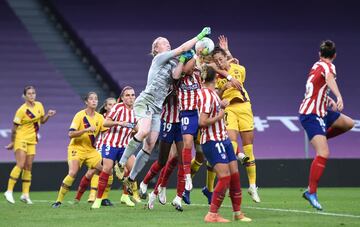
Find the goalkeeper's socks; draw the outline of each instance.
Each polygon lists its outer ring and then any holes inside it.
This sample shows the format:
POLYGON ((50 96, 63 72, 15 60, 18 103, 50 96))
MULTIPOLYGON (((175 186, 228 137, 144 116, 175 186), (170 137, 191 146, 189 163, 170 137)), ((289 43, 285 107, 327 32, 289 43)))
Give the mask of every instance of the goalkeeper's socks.
POLYGON ((90 183, 90 179, 89 179, 84 175, 81 180, 78 188, 76 197, 74 198, 79 201, 80 201, 83 194, 86 190, 90 183))
POLYGON ((229 187, 230 181, 230 176, 226 176, 226 177, 219 178, 213 193, 210 208, 210 212, 215 213, 217 213, 224 199, 226 191, 229 187))
POLYGON ((97 198, 100 199, 102 198, 103 194, 108 183, 109 174, 106 173, 102 171, 99 176, 99 182, 98 187, 97 198))
POLYGON ((141 149, 137 155, 135 159, 135 162, 129 176, 131 180, 132 179, 136 179, 136 177, 138 174, 143 168, 149 159, 150 157, 150 153, 147 152, 142 149, 141 149))

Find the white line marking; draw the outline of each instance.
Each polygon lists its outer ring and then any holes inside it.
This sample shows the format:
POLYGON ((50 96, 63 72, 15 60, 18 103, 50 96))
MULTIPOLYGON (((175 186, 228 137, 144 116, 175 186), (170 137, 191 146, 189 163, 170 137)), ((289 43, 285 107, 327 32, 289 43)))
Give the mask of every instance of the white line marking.
MULTIPOLYGON (((345 214, 339 213, 333 213, 318 211, 310 211, 291 209, 269 208, 263 207, 243 206, 243 208, 248 209, 260 210, 276 212, 298 213, 319 215, 330 216, 339 217, 356 218, 360 218, 360 215, 345 214)), ((33 200, 33 202, 38 203, 52 203, 55 201, 45 200, 33 200)), ((193 204, 193 203, 189 206, 208 207, 209 205, 207 204, 193 204)), ((221 207, 232 208, 231 206, 223 205, 221 207)), ((70 203, 73 201, 64 201, 64 203, 70 203)), ((111 202, 115 204, 120 204, 120 202, 111 202)), ((84 201, 79 203, 88 203, 84 201)), ((141 203, 146 204, 146 201, 141 203)))
MULTIPOLYGON (((290 209, 271 208, 260 207, 246 206, 242 206, 243 208, 248 209, 262 210, 269 211, 285 212, 292 213, 297 213, 314 214, 328 216, 344 217, 355 218, 360 218, 360 215, 345 214, 337 213, 332 213, 320 211, 309 211, 290 209)), ((210 205, 206 204, 192 204, 190 205, 197 206, 204 206, 208 207, 210 205)), ((231 208, 231 206, 228 206, 222 205, 222 207, 231 208)))

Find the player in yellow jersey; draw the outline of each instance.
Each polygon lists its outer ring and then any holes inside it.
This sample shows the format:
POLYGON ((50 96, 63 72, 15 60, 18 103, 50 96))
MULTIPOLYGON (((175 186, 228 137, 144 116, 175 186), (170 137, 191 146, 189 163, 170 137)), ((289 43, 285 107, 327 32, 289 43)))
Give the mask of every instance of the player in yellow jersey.
MULTIPOLYGON (((94 202, 96 197, 97 187, 99 180, 99 176, 97 173, 93 174, 96 169, 89 169, 82 178, 79 184, 79 185, 76 196, 74 200, 74 203, 78 203, 80 200, 84 192, 85 192, 89 185, 90 185, 90 191, 88 200, 89 204, 94 202)), ((103 105, 99 108, 98 112, 105 117, 110 111, 113 105, 117 103, 116 99, 112 97, 108 97, 104 102, 103 105)), ((102 206, 114 206, 108 198, 109 192, 111 188, 113 181, 113 177, 114 176, 110 175, 108 184, 102 198, 102 206)), ((106 132, 101 132, 98 136, 95 147, 97 151, 101 154, 101 149, 105 133, 106 132)))
POLYGON ((33 204, 29 196, 29 192, 31 183, 32 175, 31 173, 34 157, 36 153, 36 145, 38 142, 38 132, 40 125, 46 123, 48 119, 56 114, 56 110, 49 110, 47 114, 45 114, 44 108, 41 102, 36 101, 36 92, 34 86, 26 86, 23 92, 23 96, 25 103, 17 110, 13 121, 14 125, 12 130, 11 139, 11 143, 5 147, 9 150, 13 149, 15 153, 16 164, 10 174, 7 191, 4 194, 7 201, 13 205, 15 202, 13 196, 13 189, 22 171, 22 193, 20 200, 27 204, 33 204))
POLYGON ((219 77, 216 83, 220 97, 229 101, 230 105, 226 107, 225 112, 226 129, 227 130, 235 152, 238 148, 237 139, 240 134, 245 155, 249 157, 249 161, 245 163, 249 181, 249 187, 248 192, 251 196, 254 202, 261 202, 257 192, 256 181, 256 171, 255 158, 253 152, 254 128, 254 123, 252 110, 249 96, 244 86, 246 74, 245 67, 234 63, 229 63, 226 52, 223 48, 216 47, 212 53, 213 59, 217 67, 217 71, 227 78, 219 77), (235 88, 230 81, 234 78, 239 81, 241 85, 239 88, 235 88))
POLYGON ((75 116, 71 124, 68 135, 71 139, 68 149, 68 162, 69 170, 68 174, 64 179, 61 185, 56 202, 51 206, 54 208, 60 207, 66 194, 70 189, 80 168, 84 164, 90 169, 102 170, 100 153, 95 148, 96 137, 103 131, 108 130, 103 125, 104 117, 95 111, 98 104, 98 95, 94 92, 89 92, 85 99, 86 108, 78 112, 75 116))

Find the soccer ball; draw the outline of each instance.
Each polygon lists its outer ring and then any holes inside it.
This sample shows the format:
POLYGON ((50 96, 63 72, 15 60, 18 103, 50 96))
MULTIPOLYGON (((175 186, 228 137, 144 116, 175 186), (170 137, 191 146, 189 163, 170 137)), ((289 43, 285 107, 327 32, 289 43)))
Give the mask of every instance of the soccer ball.
POLYGON ((211 53, 214 49, 215 46, 213 41, 209 38, 205 37, 201 40, 197 41, 197 43, 195 45, 195 49, 198 54, 199 51, 201 55, 205 56, 211 54, 211 53))

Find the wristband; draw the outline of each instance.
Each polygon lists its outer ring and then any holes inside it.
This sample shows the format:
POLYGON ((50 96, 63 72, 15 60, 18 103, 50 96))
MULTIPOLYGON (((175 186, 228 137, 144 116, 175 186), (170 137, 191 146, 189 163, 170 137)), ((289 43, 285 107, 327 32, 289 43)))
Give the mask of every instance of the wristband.
POLYGON ((231 80, 233 77, 230 75, 227 75, 226 78, 228 81, 232 81, 231 80))

